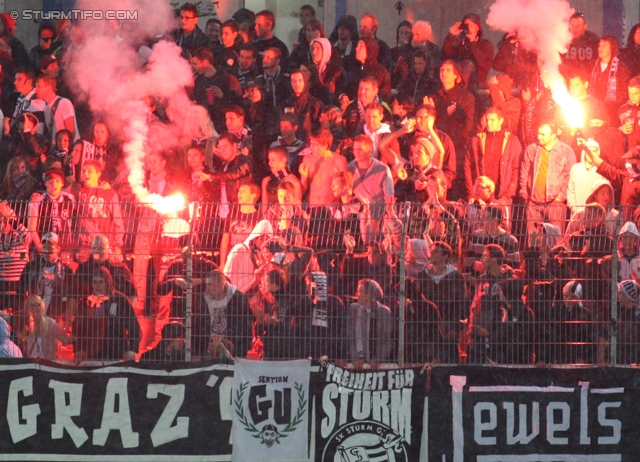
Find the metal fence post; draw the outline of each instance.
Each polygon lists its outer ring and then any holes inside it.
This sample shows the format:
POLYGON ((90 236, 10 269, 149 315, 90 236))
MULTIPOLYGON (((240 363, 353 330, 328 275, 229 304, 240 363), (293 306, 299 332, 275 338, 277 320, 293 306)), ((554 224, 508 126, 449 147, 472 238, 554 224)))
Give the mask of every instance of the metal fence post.
POLYGON ((193 248, 194 226, 199 212, 199 204, 196 202, 189 205, 189 236, 188 247, 186 255, 186 292, 185 315, 185 361, 190 363, 192 350, 191 347, 191 325, 192 303, 193 283, 192 285, 193 273, 193 262, 192 258, 193 248))
POLYGON ((617 364, 617 357, 616 353, 617 345, 617 292, 619 264, 618 252, 619 240, 619 236, 622 220, 622 215, 624 212, 624 208, 618 215, 616 225, 616 230, 614 238, 614 243, 612 255, 612 266, 611 289, 611 310, 609 324, 610 346, 610 366, 615 367, 617 364))
POLYGON ((405 249, 407 226, 407 221, 410 215, 411 207, 411 203, 406 201, 402 217, 402 226, 399 259, 399 293, 398 334, 398 363, 399 367, 404 367, 404 339, 405 317, 406 292, 405 291, 405 258, 406 256, 405 249))

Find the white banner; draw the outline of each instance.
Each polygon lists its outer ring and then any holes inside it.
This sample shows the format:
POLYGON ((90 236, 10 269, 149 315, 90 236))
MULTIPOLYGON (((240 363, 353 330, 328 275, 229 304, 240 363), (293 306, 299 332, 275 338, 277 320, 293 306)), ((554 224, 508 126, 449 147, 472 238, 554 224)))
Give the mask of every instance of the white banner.
POLYGON ((308 460, 309 383, 310 371, 310 361, 304 360, 300 361, 266 362, 236 359, 232 397, 233 403, 233 419, 232 436, 233 452, 232 461, 244 462, 249 461, 257 461, 300 462, 308 460))

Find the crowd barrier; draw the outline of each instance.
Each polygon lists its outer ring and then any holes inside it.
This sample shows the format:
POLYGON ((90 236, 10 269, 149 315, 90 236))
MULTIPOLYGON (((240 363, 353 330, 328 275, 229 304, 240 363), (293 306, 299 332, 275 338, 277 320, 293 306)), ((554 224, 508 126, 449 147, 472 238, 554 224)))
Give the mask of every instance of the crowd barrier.
POLYGON ((225 219, 220 204, 190 204, 178 213, 162 214, 141 203, 59 202, 39 203, 10 203, 13 213, 4 213, 1 279, 3 316, 12 325, 14 341, 31 357, 42 357, 72 364, 98 364, 129 359, 164 362, 243 357, 259 360, 282 360, 325 357, 342 366, 371 367, 384 363, 405 367, 425 364, 610 365, 637 363, 639 331, 635 310, 618 302, 617 282, 636 278, 638 240, 633 210, 616 210, 595 206, 570 211, 563 204, 564 215, 547 211, 534 218, 525 204, 372 204, 367 212, 361 204, 320 206, 293 205, 241 211, 231 207, 225 219), (498 276, 483 277, 487 243, 503 247, 505 268, 498 276), (33 309, 26 294, 40 294, 46 305, 45 313, 29 316, 33 309), (45 231, 55 230, 60 257, 55 261, 56 247, 45 231))

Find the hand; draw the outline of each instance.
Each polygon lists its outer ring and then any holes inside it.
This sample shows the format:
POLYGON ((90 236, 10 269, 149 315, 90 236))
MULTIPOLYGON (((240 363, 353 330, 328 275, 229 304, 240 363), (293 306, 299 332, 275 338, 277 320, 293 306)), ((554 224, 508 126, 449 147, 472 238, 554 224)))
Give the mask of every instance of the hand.
POLYGON ((183 278, 176 278, 174 281, 176 285, 182 289, 182 290, 186 290, 187 288, 187 283, 185 279, 183 278))
POLYGON ((634 129, 634 127, 633 122, 628 122, 621 126, 621 129, 622 133, 628 135, 633 133, 634 129))
POLYGON ((203 182, 211 179, 211 175, 208 174, 204 172, 196 172, 195 175, 196 178, 199 186, 202 186, 203 182))
POLYGON ((9 117, 5 117, 3 122, 4 124, 4 132, 7 134, 11 133, 10 132, 10 124, 11 118, 9 117))
POLYGON ((249 156, 250 152, 248 147, 246 146, 239 150, 239 153, 245 155, 245 156, 249 156))
POLYGON ((340 101, 340 107, 343 112, 345 111, 350 102, 350 101, 348 96, 343 94, 344 95, 341 95, 339 99, 340 101))
POLYGON ((456 102, 452 102, 447 108, 447 113, 448 115, 452 115, 455 111, 457 107, 457 103, 456 102))
POLYGON ((343 241, 347 251, 347 254, 352 254, 354 250, 356 243, 355 238, 351 235, 349 231, 346 231, 343 237, 343 241))
POLYGON ((487 82, 489 86, 494 85, 498 85, 498 81, 497 76, 492 76, 487 82))
POLYGON ((428 115, 427 118, 427 127, 429 131, 433 131, 434 128, 435 118, 434 116, 428 115))
POLYGON ((460 28, 461 22, 456 22, 450 27, 449 32, 450 34, 455 36, 460 34, 462 32, 460 28))
POLYGON ((421 191, 425 189, 426 189, 427 183, 426 181, 418 180, 417 179, 414 183, 414 186, 417 191, 421 191))
POLYGON ((223 98, 224 96, 224 94, 220 88, 216 86, 209 87, 217 98, 223 98))
POLYGON ((526 89, 522 89, 521 96, 523 100, 523 101, 527 102, 531 100, 532 94, 531 90, 528 88, 524 88, 526 89))
POLYGON ((409 118, 407 121, 407 123, 404 128, 406 132, 407 133, 411 133, 415 131, 416 123, 417 123, 415 119, 413 118, 409 118))
POLYGON ((299 167, 299 172, 301 176, 307 178, 309 175, 309 167, 307 163, 303 162, 302 162, 299 167))
POLYGON ((423 104, 428 105, 436 106, 435 105, 433 98, 428 96, 424 96, 423 99, 423 104))
POLYGON ((396 172, 398 179, 402 181, 406 180, 408 178, 408 174, 404 166, 400 165, 402 166, 399 166, 396 172))

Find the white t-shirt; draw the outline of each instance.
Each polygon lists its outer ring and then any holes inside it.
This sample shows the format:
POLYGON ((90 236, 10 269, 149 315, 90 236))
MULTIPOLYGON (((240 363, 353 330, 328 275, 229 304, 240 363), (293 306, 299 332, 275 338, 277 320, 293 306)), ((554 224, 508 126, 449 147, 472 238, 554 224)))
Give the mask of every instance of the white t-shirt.
POLYGON ((58 96, 52 103, 51 106, 47 103, 44 110, 45 118, 45 123, 50 133, 52 143, 55 143, 55 136, 58 131, 64 129, 65 127, 64 121, 70 117, 74 117, 74 129, 75 135, 72 143, 80 139, 74 107, 70 100, 58 96), (52 118, 52 112, 51 107, 56 106, 55 112, 52 118), (57 107, 55 102, 59 100, 57 107))

